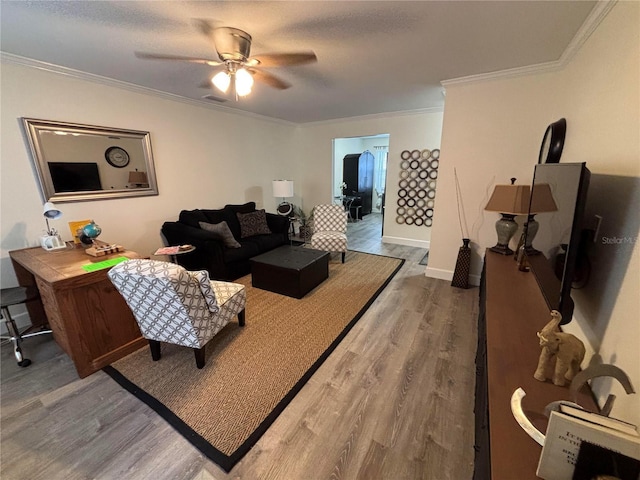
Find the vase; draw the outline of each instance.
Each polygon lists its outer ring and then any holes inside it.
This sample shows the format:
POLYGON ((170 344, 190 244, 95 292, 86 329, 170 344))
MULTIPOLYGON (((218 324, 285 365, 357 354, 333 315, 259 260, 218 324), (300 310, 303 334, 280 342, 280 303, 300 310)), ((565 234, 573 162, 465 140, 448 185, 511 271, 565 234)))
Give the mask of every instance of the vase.
POLYGON ((451 285, 452 286, 465 289, 469 287, 468 283, 471 259, 471 250, 469 246, 470 240, 471 239, 463 238, 463 246, 460 247, 458 254, 457 260, 451 285))

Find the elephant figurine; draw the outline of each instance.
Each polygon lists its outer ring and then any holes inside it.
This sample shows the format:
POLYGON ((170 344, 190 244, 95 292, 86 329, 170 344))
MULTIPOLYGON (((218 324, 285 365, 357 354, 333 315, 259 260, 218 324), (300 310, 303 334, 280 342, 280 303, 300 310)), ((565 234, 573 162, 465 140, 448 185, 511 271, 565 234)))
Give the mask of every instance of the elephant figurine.
POLYGON ((554 366, 554 372, 552 380, 555 385, 564 386, 566 381, 570 382, 579 370, 585 355, 585 349, 584 345, 578 338, 571 334, 566 333, 559 331, 559 324, 562 318, 561 314, 554 309, 551 313, 551 320, 541 331, 537 333, 542 350, 539 357, 537 368, 534 374, 534 378, 544 382, 547 378, 546 372, 548 368, 554 366), (555 367, 553 364, 555 360, 555 367))

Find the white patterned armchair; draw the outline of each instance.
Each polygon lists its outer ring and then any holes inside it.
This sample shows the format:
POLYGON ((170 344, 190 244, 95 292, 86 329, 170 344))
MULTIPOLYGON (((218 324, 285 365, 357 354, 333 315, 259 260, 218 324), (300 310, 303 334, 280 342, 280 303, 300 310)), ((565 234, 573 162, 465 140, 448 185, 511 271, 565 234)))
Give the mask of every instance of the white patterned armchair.
POLYGON ((219 281, 210 281, 207 271, 188 271, 176 264, 152 260, 134 259, 118 264, 108 272, 109 278, 121 294, 132 311, 144 338, 148 339, 153 360, 159 360, 161 356, 160 341, 194 348, 197 368, 203 368, 205 363, 205 345, 215 335, 237 314, 240 327, 245 325, 246 292, 243 285, 219 281))
POLYGON ((347 214, 342 205, 317 205, 314 209, 314 232, 311 238, 311 247, 320 250, 332 252, 342 252, 342 263, 345 263, 345 256, 347 249, 347 214))

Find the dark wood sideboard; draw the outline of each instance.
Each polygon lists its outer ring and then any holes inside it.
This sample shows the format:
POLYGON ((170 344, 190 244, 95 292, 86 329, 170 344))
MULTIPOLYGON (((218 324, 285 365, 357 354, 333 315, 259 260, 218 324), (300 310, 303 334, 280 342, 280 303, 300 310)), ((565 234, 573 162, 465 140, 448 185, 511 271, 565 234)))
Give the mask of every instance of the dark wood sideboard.
POLYGON ((55 340, 72 359, 80 377, 85 377, 118 359, 146 345, 146 340, 142 337, 131 311, 122 297, 107 277, 108 268, 87 273, 81 266, 94 262, 98 262, 115 257, 140 258, 137 253, 129 251, 98 257, 92 257, 86 254, 82 248, 71 248, 54 251, 46 251, 39 247, 10 251, 9 253, 19 284, 23 286, 37 285, 42 302, 28 302, 27 307, 32 323, 38 325, 49 323, 55 340))
MULTIPOLYGON (((526 434, 513 417, 510 405, 511 395, 520 386, 526 394, 522 401, 523 409, 538 430, 545 432, 547 421, 543 411, 549 403, 559 400, 571 400, 568 387, 555 386, 549 381, 542 383, 533 378, 540 352, 537 334, 550 319, 550 311, 532 272, 520 272, 512 256, 505 256, 486 250, 480 293, 480 312, 478 322, 478 341, 475 415, 476 419, 476 446, 474 479, 517 480, 536 479, 536 469, 542 447, 526 434)), ((578 403, 590 411, 597 411, 595 402, 589 389, 585 387, 578 398, 578 403)))

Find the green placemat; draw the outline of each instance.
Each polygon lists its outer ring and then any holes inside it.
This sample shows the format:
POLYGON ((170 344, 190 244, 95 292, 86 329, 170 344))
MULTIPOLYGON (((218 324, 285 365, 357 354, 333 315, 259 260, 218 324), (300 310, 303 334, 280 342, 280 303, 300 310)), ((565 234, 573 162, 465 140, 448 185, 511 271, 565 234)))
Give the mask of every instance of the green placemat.
POLYGON ((86 272, 91 272, 111 267, 121 262, 129 260, 128 258, 121 256, 102 261, 81 266, 86 272))

